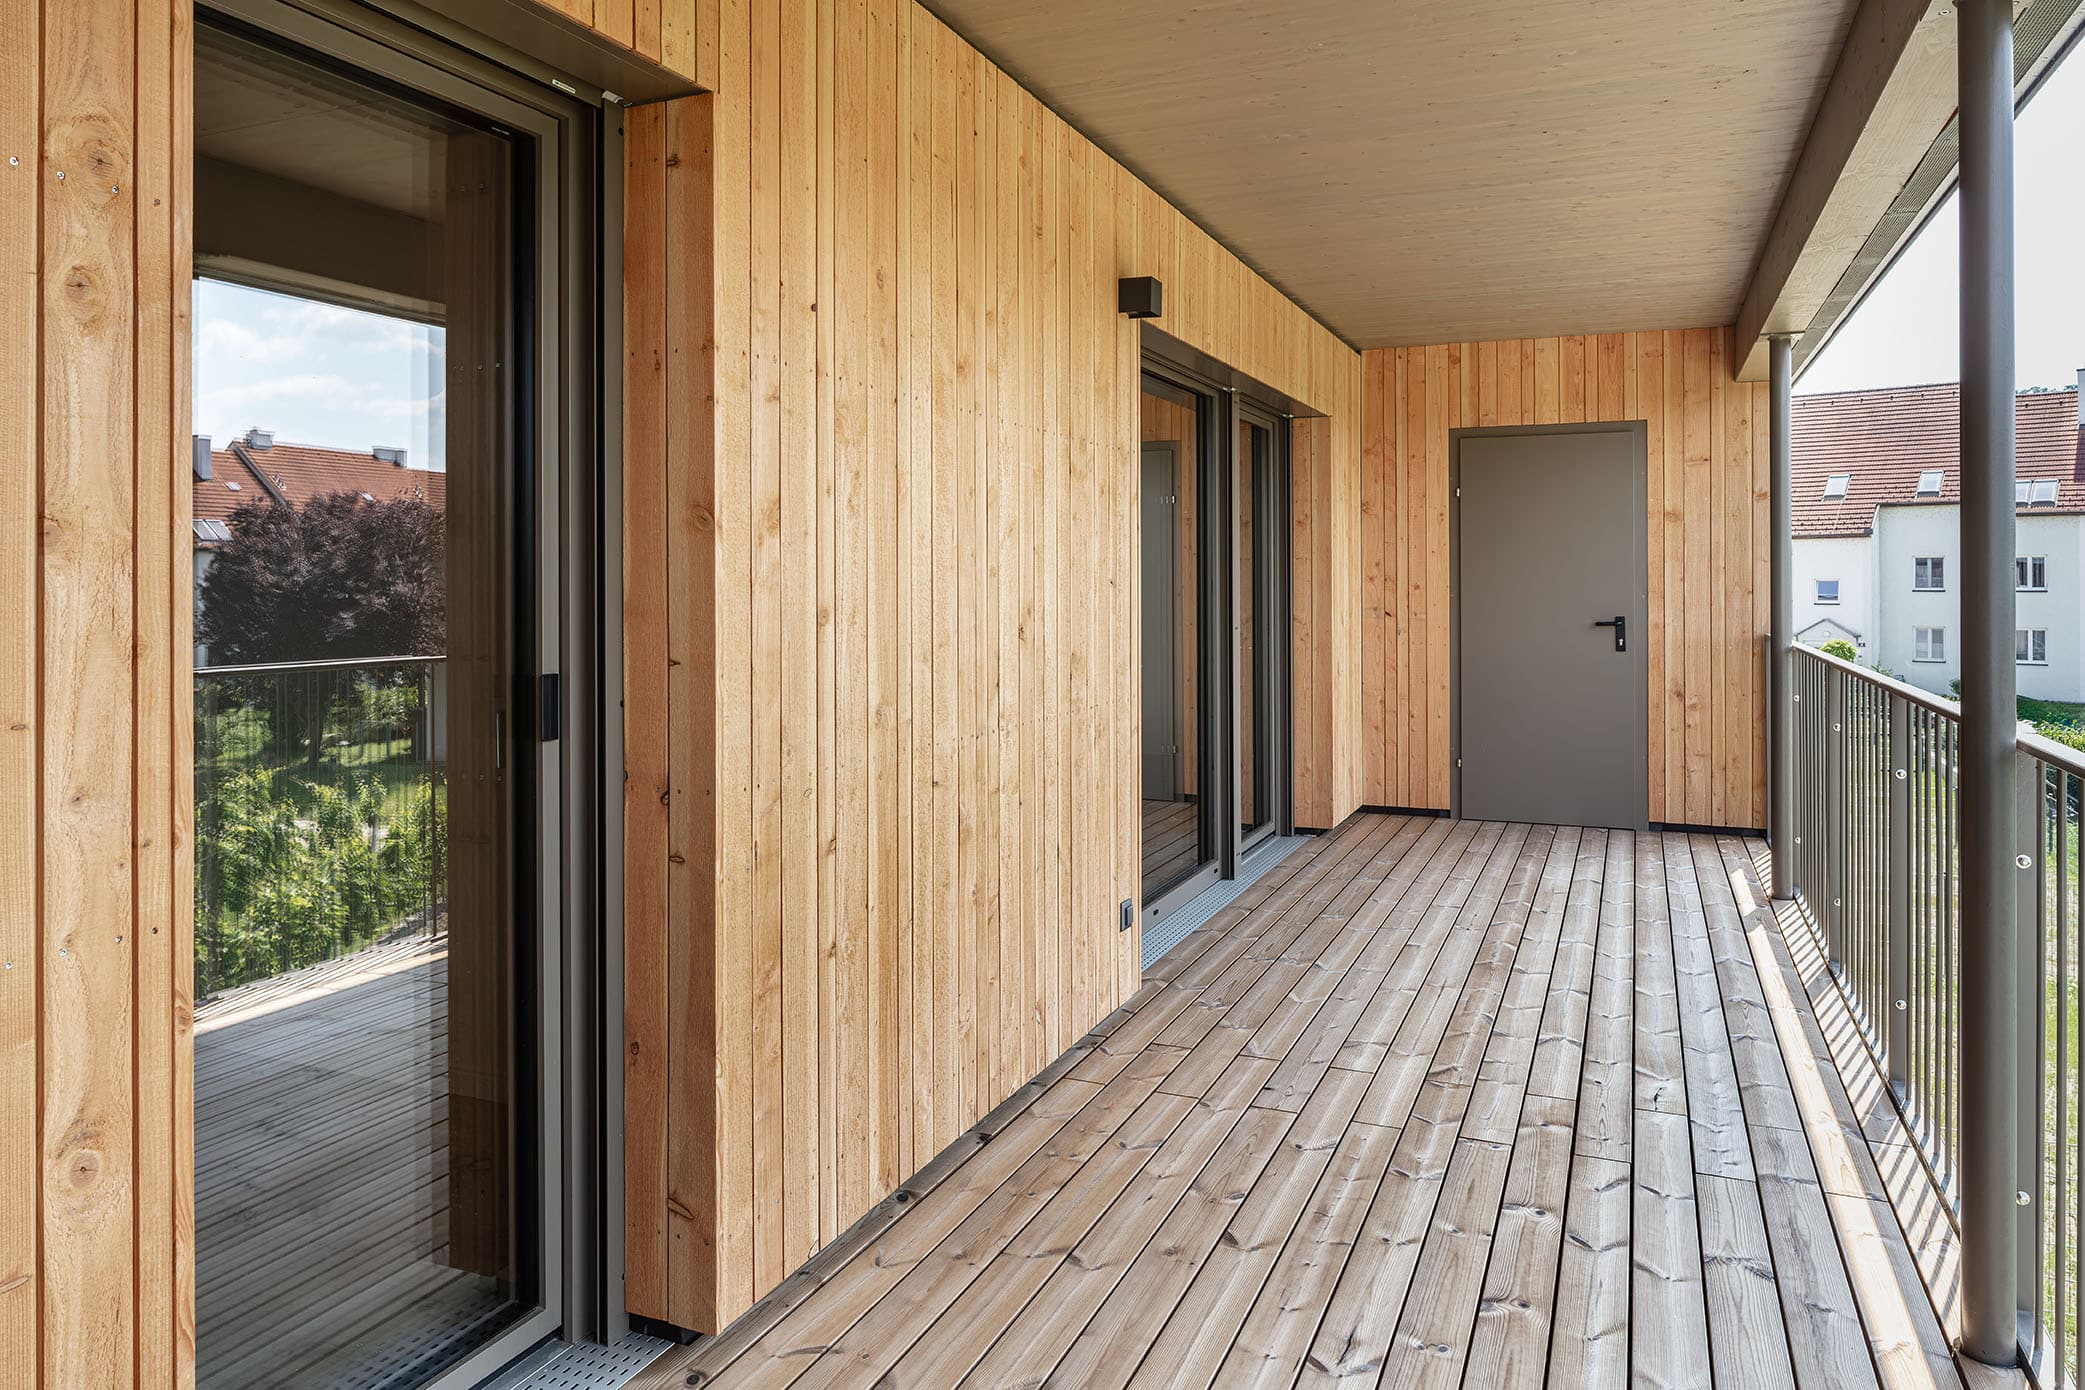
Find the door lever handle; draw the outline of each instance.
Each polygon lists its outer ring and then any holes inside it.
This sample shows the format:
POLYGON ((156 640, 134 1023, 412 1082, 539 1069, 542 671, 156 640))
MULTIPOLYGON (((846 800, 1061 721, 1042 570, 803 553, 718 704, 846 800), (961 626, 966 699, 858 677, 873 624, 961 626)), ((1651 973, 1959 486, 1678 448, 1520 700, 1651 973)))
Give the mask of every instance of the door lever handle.
POLYGON ((1626 615, 1617 615, 1613 618, 1606 620, 1596 620, 1593 625, 1597 627, 1614 629, 1614 651, 1619 652, 1626 652, 1626 615))

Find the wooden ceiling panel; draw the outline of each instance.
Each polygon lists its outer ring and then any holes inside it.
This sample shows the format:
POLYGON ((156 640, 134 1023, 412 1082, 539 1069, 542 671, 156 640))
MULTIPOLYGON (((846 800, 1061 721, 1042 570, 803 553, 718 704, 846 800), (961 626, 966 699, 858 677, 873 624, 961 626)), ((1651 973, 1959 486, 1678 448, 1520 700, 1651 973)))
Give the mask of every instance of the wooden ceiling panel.
POLYGON ((1760 246, 1839 52, 1857 0, 1474 0, 1453 4, 1383 0, 931 0, 951 25, 1351 343, 1377 346, 1733 321, 1760 246))

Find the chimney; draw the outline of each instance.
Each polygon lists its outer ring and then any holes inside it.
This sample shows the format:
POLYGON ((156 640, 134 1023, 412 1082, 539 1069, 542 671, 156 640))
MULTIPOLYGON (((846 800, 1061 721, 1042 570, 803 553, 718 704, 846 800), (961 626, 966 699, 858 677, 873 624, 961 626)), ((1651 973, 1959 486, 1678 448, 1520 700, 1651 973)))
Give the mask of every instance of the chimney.
POLYGON ((390 446, 374 446, 371 451, 376 460, 402 468, 407 466, 407 451, 404 447, 390 446))
POLYGON ((248 430, 245 441, 248 448, 257 452, 272 449, 274 436, 272 431, 255 427, 248 430))
POLYGON ((210 436, 192 435, 192 466, 195 479, 199 481, 212 479, 213 474, 212 451, 212 441, 210 436))

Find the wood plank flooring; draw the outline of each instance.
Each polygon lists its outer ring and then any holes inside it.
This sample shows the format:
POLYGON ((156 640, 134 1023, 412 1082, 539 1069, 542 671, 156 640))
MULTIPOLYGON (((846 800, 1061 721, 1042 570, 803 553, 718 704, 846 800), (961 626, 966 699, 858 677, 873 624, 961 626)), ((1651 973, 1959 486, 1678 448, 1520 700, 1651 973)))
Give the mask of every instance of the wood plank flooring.
POLYGON ((348 958, 235 991, 207 1005, 198 1018, 196 1045, 197 1384, 201 1387, 382 1385, 444 1358, 444 1348, 466 1344, 509 1309, 493 1281, 447 1264, 449 1200, 446 938, 439 936, 377 946, 348 958))
POLYGON ((1751 842, 1706 836, 1360 815, 1302 848, 1148 971, 1139 995, 721 1336, 668 1354, 638 1386, 1330 1386, 1957 1387, 1963 1383, 1811 1007, 1801 955, 1767 907, 1751 842))

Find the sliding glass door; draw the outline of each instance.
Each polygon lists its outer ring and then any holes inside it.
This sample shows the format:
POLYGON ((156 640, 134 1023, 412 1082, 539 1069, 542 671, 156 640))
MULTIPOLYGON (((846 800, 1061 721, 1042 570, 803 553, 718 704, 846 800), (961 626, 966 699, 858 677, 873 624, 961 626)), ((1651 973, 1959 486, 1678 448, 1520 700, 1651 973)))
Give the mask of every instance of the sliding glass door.
POLYGON ((196 680, 196 1333, 198 1386, 417 1386, 473 1380, 560 1325, 559 1075, 568 1040, 560 1001, 564 824, 559 735, 562 452, 571 444, 559 190, 572 174, 563 115, 371 36, 382 18, 343 4, 332 17, 261 0, 229 0, 197 16, 195 81, 194 505, 196 680))
POLYGON ((1216 822, 1208 794, 1216 780, 1206 669, 1213 649, 1205 629, 1215 609, 1204 570, 1214 414, 1207 396, 1149 374, 1143 383, 1140 491, 1141 582, 1143 901, 1148 905, 1212 877, 1218 851, 1216 822))
POLYGON ((1148 364, 1142 382, 1139 521, 1142 700, 1142 895, 1147 922, 1161 919, 1222 878, 1237 876, 1244 853, 1281 827, 1286 815, 1287 501, 1284 419, 1194 375, 1156 362, 1148 364))

